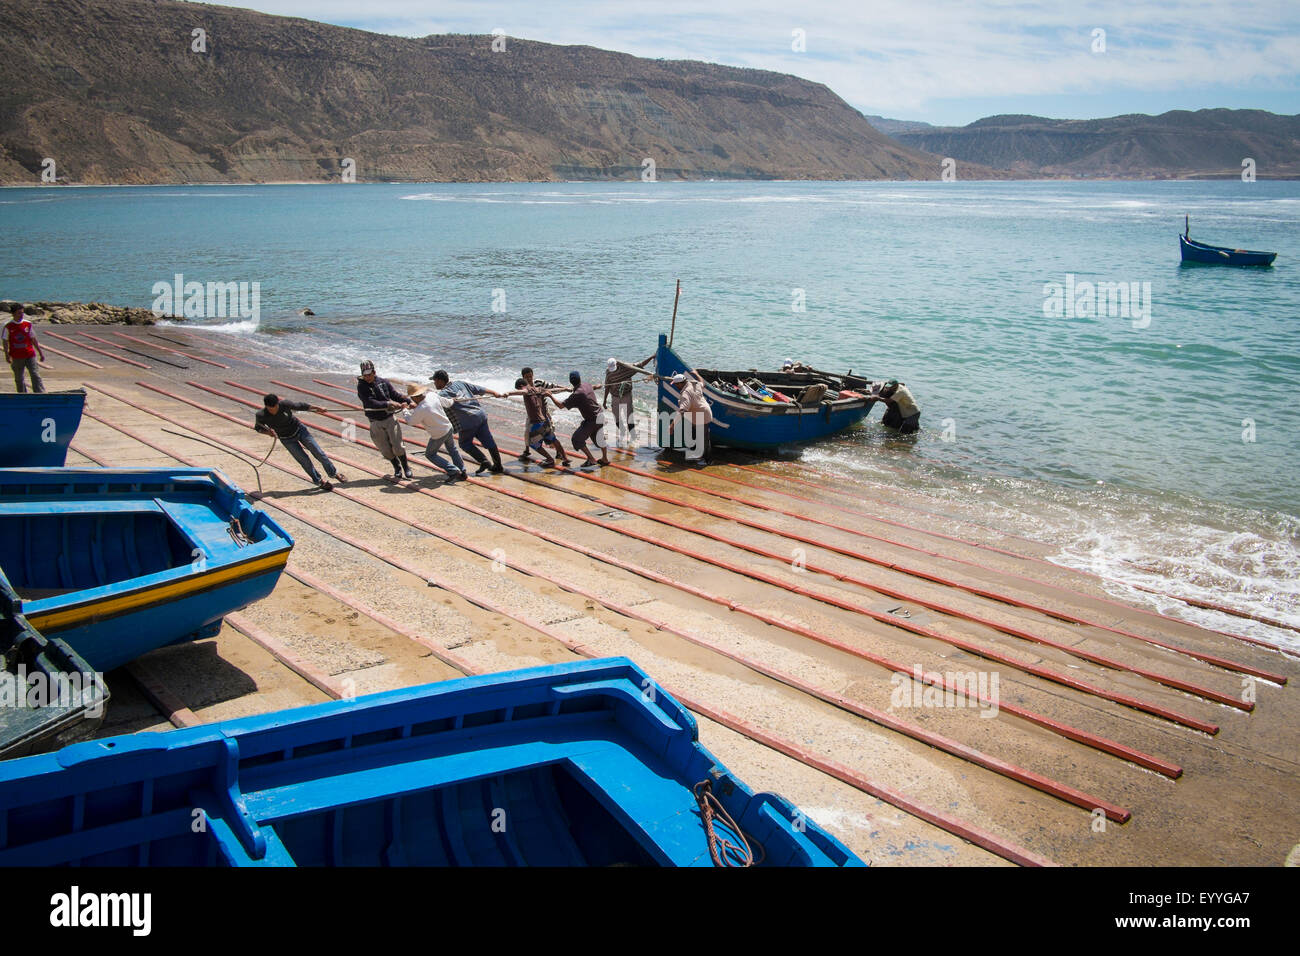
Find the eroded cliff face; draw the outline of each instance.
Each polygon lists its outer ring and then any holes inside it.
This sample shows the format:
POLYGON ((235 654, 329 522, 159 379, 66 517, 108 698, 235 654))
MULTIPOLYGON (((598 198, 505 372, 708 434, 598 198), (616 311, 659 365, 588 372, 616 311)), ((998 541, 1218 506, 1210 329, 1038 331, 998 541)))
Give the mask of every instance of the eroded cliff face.
POLYGON ((1056 120, 1030 116, 993 116, 962 127, 899 128, 893 134, 898 140, 919 149, 962 160, 1036 176, 1140 178, 1209 177, 1240 177, 1245 159, 1252 159, 1257 177, 1300 178, 1300 116, 1283 116, 1262 111, 1214 109, 1192 112, 1175 110, 1158 116, 1130 115, 1094 120, 1056 120))
POLYGON ((357 180, 542 180, 639 176, 646 158, 654 159, 657 177, 937 179, 939 160, 886 137, 824 86, 782 74, 697 63, 649 60, 585 47, 562 47, 511 39, 494 52, 492 36, 391 37, 244 10, 157 0, 7 0, 0 8, 0 181, 38 183, 50 157, 59 181, 123 183, 339 180, 351 169, 357 180))

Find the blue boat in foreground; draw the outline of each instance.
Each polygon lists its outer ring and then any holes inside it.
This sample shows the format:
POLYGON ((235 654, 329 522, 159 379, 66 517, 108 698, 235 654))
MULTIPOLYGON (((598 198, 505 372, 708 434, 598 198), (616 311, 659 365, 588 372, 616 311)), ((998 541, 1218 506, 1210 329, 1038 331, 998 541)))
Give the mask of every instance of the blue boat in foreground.
POLYGON ((7 759, 52 748, 93 733, 102 720, 109 693, 100 676, 61 640, 45 637, 32 628, 20 611, 21 603, 7 581, 0 575, 0 746, 0 759, 7 759))
POLYGON ((853 374, 837 375, 814 370, 770 372, 693 369, 670 347, 666 336, 660 335, 657 355, 658 395, 658 442, 661 447, 673 447, 667 424, 677 412, 679 393, 668 379, 681 372, 701 378, 714 416, 710 431, 713 445, 755 450, 770 450, 780 446, 819 439, 853 426, 865 420, 876 400, 868 396, 875 382, 853 374), (750 396, 765 392, 785 395, 790 401, 770 401, 750 396))
POLYGON ((711 824, 719 854, 739 862, 742 834, 758 863, 782 866, 862 866, 850 851, 779 796, 752 792, 701 746, 692 716, 627 659, 614 658, 454 680, 165 733, 125 736, 73 745, 59 752, 0 764, 0 866, 44 865, 393 866, 509 866, 713 865, 709 832, 696 793, 708 789, 742 833, 737 833, 718 815, 711 824))
POLYGON ((1189 221, 1185 219, 1185 233, 1179 236, 1181 261, 1204 264, 1239 266, 1271 266, 1277 256, 1277 252, 1266 252, 1236 249, 1211 245, 1190 239, 1189 221))
POLYGON ((39 633, 64 641, 96 671, 109 671, 155 648, 215 635, 224 615, 266 597, 276 584, 294 542, 267 514, 254 509, 241 491, 219 472, 200 469, 144 469, 52 468, 48 469, 0 469, 0 569, 21 600, 21 612, 39 633))
POLYGON ((65 464, 68 447, 79 426, 84 408, 86 392, 79 390, 39 393, 0 393, 0 422, 4 422, 4 437, 0 444, 0 467, 59 467, 65 464))

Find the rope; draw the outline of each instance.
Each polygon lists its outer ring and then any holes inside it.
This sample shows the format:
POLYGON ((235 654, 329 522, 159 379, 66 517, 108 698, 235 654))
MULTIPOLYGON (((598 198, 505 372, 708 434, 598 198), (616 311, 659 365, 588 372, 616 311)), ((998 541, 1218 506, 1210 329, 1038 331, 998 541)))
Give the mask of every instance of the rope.
POLYGON ((261 461, 255 464, 248 458, 221 446, 189 434, 164 428, 160 429, 165 433, 199 442, 238 459, 253 468, 258 486, 257 498, 264 497, 259 468, 266 464, 278 443, 278 437, 272 435, 272 441, 267 453, 261 461))
POLYGON ((716 867, 751 867, 761 862, 764 855, 760 844, 758 845, 760 856, 756 859, 744 832, 736 823, 712 791, 711 782, 707 779, 695 785, 693 792, 697 801, 706 831, 711 859, 716 867), (719 838, 715 830, 715 816, 737 837, 738 843, 724 837, 719 838))

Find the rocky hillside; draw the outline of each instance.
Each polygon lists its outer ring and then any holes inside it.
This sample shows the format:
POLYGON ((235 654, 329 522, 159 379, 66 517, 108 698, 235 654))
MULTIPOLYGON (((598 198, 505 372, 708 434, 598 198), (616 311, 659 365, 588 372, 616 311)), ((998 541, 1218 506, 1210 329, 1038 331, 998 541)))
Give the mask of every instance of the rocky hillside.
POLYGON ((640 176, 645 158, 653 158, 658 177, 882 179, 937 179, 940 160, 885 137, 825 86, 786 75, 700 63, 650 60, 584 47, 564 47, 512 39, 497 53, 489 36, 394 37, 232 8, 156 0, 6 0, 0 7, 0 183, 38 183, 50 157, 59 182, 119 183, 337 180, 351 168, 357 180, 544 180, 640 176))
POLYGON ((1300 178, 1300 116, 1278 115, 1261 110, 1215 110, 1173 111, 1156 116, 1135 114, 1095 120, 1056 120, 1033 116, 993 116, 962 127, 934 127, 875 117, 877 128, 909 146, 943 156, 1033 176, 1140 178, 1238 178, 1245 158, 1254 159, 1256 178, 1300 178))

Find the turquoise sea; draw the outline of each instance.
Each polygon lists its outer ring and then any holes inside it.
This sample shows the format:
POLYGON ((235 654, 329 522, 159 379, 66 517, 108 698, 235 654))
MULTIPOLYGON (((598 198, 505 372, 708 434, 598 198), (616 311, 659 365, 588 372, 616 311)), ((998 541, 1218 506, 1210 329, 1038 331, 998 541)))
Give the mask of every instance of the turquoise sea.
POLYGON ((424 378, 437 366, 488 384, 509 385, 525 363, 552 380, 575 368, 598 378, 606 357, 644 358, 669 326, 675 279, 683 280, 675 344, 688 361, 712 367, 774 367, 787 358, 908 382, 921 404, 923 433, 914 440, 892 437, 875 424, 788 454, 862 485, 903 485, 921 506, 1050 543, 1060 562, 1097 571, 1116 581, 1115 593, 1208 623, 1300 647, 1295 633, 1196 611, 1125 588, 1134 583, 1254 610, 1300 624, 1300 182, 987 183, 754 183, 384 184, 6 189, 0 192, 0 297, 154 305, 156 282, 259 282, 259 316, 202 320, 267 352, 345 372, 366 356, 394 377, 424 378), (1280 252, 1276 266, 1261 271, 1179 266, 1176 236, 1190 214, 1193 237, 1212 243, 1280 252), (1117 282, 1138 293, 1125 316, 1103 290, 1097 314, 1088 314, 1088 289, 1117 282), (1051 309, 1052 283, 1084 296, 1083 308, 1051 309))

